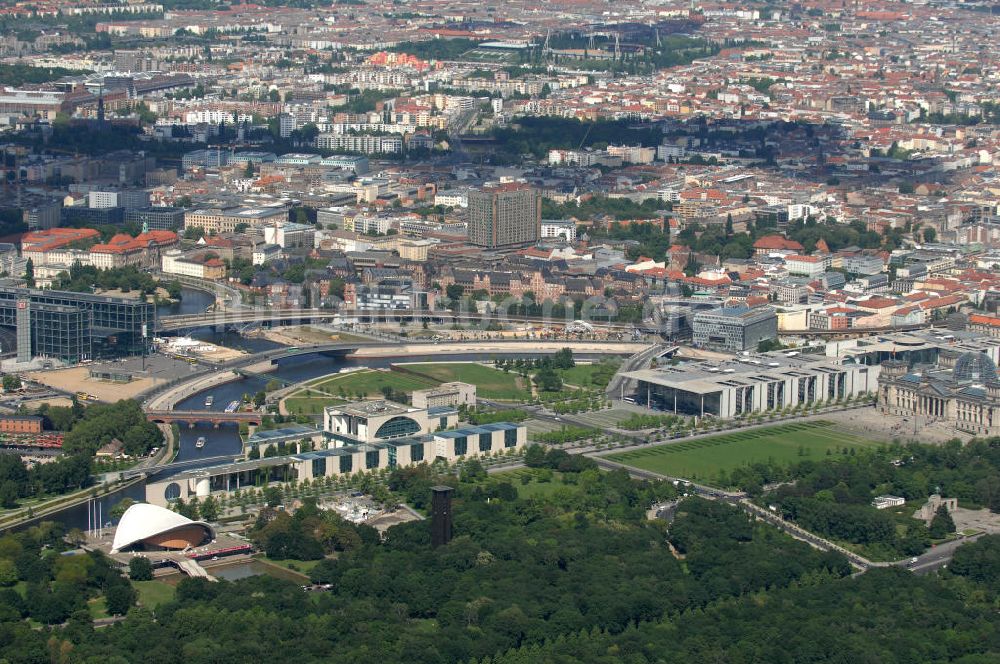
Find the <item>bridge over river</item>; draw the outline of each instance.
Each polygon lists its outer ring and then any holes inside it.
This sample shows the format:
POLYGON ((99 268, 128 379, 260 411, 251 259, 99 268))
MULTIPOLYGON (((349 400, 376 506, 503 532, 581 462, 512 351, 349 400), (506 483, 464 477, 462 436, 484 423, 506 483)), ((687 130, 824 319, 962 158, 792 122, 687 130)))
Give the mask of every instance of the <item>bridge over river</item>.
POLYGON ((205 422, 217 426, 223 423, 244 423, 256 425, 261 425, 262 415, 256 412, 230 412, 204 410, 198 411, 154 410, 146 410, 146 416, 148 421, 156 423, 167 423, 184 422, 193 427, 196 423, 205 422))

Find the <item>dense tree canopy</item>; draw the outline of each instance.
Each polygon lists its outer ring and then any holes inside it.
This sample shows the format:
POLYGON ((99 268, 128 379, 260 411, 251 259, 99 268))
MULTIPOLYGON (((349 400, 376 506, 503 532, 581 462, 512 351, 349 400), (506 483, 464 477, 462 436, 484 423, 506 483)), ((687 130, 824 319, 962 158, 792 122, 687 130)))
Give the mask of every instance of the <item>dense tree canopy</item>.
POLYGON ((21 498, 57 495, 85 487, 90 481, 92 460, 87 454, 71 454, 49 463, 37 464, 28 469, 25 463, 17 454, 0 454, 0 508, 15 508, 21 498))
POLYGON ((261 512, 252 535, 255 544, 271 558, 304 560, 319 559, 336 551, 347 551, 359 548, 365 540, 376 542, 379 536, 369 526, 356 526, 345 520, 332 510, 319 510, 314 499, 307 499, 302 507, 292 515, 286 512, 266 509, 261 512))
POLYGON ((974 508, 983 506, 1000 513, 1000 437, 974 441, 963 446, 956 440, 941 446, 915 445, 898 445, 846 454, 835 454, 820 461, 808 460, 789 466, 772 463, 758 463, 738 468, 726 477, 719 476, 722 483, 757 492, 767 483, 795 481, 784 485, 762 497, 762 503, 777 506, 785 517, 796 521, 806 528, 835 539, 862 545, 869 554, 891 558, 919 553, 929 546, 932 538, 939 539, 955 530, 950 518, 940 517, 932 532, 919 520, 873 508, 870 503, 876 495, 887 494, 901 496, 909 502, 908 514, 935 492, 958 499, 962 505, 974 508))
POLYGON ((609 144, 621 144, 654 146, 663 141, 663 132, 655 128, 635 128, 629 120, 585 122, 573 119, 538 116, 519 117, 515 126, 494 129, 498 148, 513 155, 530 154, 539 159, 545 158, 551 149, 575 149, 591 147, 603 150, 609 144))
MULTIPOLYGON (((816 551, 749 517, 733 506, 696 499, 681 502, 671 523, 645 518, 649 504, 677 497, 672 484, 636 482, 623 472, 603 473, 593 468, 561 472, 562 484, 543 497, 521 498, 512 483, 478 473, 467 482, 425 466, 396 470, 390 483, 425 506, 430 486, 444 481, 455 487, 455 537, 447 546, 431 548, 428 521, 416 521, 389 529, 385 542, 307 503, 300 516, 267 511, 256 524, 259 541, 268 549, 301 535, 337 557, 324 559, 310 572, 316 582, 332 584, 329 592, 305 593, 294 583, 262 575, 234 583, 186 579, 177 584, 176 597, 155 609, 135 608, 136 592, 99 554, 60 556, 62 531, 49 525, 0 538, 0 586, 22 582, 27 592, 0 587, 0 659, 17 664, 52 661, 50 653, 62 653, 58 661, 195 663, 225 661, 284 661, 367 664, 460 662, 518 664, 560 662, 651 664, 666 661, 771 662, 996 662, 1000 647, 994 603, 1000 584, 1000 537, 988 537, 959 549, 950 568, 939 576, 917 577, 902 569, 877 569, 855 578, 843 556, 816 551), (98 630, 92 629, 86 601, 101 594, 110 613, 128 613, 126 621, 98 630), (26 616, 43 625, 66 624, 56 629, 33 629, 26 616)), ((560 463, 539 448, 531 455, 536 466, 560 463)), ((144 564, 132 568, 135 579, 148 578, 144 564)))
POLYGON ((96 450, 116 439, 124 442, 124 451, 131 455, 140 455, 148 453, 153 447, 162 445, 164 435, 155 424, 148 422, 139 404, 133 400, 122 400, 112 404, 95 404, 86 409, 81 420, 76 421, 64 439, 63 448, 66 452, 93 455, 96 450))
POLYGON ((125 292, 138 291, 144 294, 153 294, 160 283, 147 272, 140 270, 134 266, 109 269, 99 269, 93 266, 84 266, 76 261, 68 273, 60 273, 57 289, 79 292, 93 292, 95 287, 104 290, 117 289, 125 292))

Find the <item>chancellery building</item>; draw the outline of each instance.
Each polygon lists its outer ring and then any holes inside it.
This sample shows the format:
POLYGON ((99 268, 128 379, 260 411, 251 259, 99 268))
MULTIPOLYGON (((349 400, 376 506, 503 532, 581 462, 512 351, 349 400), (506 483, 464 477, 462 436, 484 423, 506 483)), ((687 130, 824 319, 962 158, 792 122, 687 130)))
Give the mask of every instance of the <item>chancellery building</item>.
MULTIPOLYGON (((324 425, 322 449, 291 454, 243 460, 181 473, 164 480, 147 482, 146 499, 150 504, 165 506, 178 499, 203 498, 218 492, 231 492, 252 487, 258 488, 272 484, 348 476, 356 473, 395 469, 440 459, 449 462, 519 450, 527 444, 527 428, 522 424, 505 422, 459 426, 457 410, 452 406, 417 407, 384 400, 355 402, 326 407, 324 414, 324 425)), ((300 430, 295 430, 294 438, 306 437, 300 430)))

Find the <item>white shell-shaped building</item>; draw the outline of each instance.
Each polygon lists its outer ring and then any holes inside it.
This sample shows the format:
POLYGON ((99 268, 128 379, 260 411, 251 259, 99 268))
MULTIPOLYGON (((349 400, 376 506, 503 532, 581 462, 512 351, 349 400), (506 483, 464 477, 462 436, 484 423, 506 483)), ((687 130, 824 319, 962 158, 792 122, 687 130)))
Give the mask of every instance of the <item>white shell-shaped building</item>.
POLYGON ((137 503, 128 508, 122 517, 115 532, 112 548, 112 554, 126 549, 137 550, 182 550, 189 547, 198 546, 215 538, 215 533, 210 525, 201 521, 195 521, 162 507, 146 503, 137 503))

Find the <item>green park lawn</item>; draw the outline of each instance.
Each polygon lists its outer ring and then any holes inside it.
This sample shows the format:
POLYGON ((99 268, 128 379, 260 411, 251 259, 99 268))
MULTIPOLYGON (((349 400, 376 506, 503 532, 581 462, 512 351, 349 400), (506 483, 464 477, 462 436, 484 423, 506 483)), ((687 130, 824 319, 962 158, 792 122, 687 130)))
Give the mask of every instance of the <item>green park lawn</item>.
POLYGON ((88 610, 92 619, 100 619, 109 617, 107 610, 106 601, 103 595, 89 600, 88 599, 87 606, 88 610))
POLYGON ((508 373, 476 363, 423 363, 419 364, 407 364, 406 368, 432 378, 440 382, 459 381, 477 385, 477 396, 484 398, 511 401, 525 401, 531 398, 529 390, 522 386, 518 376, 513 373, 508 373))
POLYGON ((304 561, 289 559, 274 559, 261 556, 260 560, 266 564, 274 565, 295 573, 308 577, 310 571, 322 561, 320 560, 312 560, 304 561))
MULTIPOLYGON (((407 392, 432 387, 444 382, 457 381, 476 384, 479 397, 508 401, 530 401, 531 395, 519 376, 476 363, 422 363, 405 365, 405 368, 420 374, 415 375, 399 371, 384 371, 369 369, 324 377, 311 382, 294 392, 285 399, 285 407, 290 414, 319 414, 326 406, 349 400, 382 396, 382 388, 387 386, 397 391, 407 392)), ((590 368, 582 366, 567 370, 580 380, 585 380, 590 374, 590 368)))
POLYGON ((593 363, 589 364, 578 364, 571 368, 558 370, 557 372, 566 384, 582 388, 597 388, 602 389, 606 387, 608 382, 615 371, 612 367, 605 363, 593 363), (600 374, 604 374, 608 380, 602 380, 600 385, 595 385, 593 381, 594 376, 600 374))
POLYGON ((321 413, 326 406, 342 403, 342 400, 329 397, 287 397, 284 403, 287 412, 292 415, 317 415, 321 413))
POLYGON ((786 424, 746 431, 739 431, 693 440, 685 440, 612 455, 607 458, 627 465, 667 475, 711 483, 720 471, 729 472, 744 465, 771 460, 778 463, 789 464, 809 459, 818 460, 825 458, 828 451, 832 454, 840 453, 843 449, 877 447, 880 443, 835 429, 829 422, 812 421, 786 424))
POLYGON ((361 392, 366 396, 381 396, 381 389, 387 386, 399 391, 409 392, 415 390, 432 387, 437 383, 414 376, 399 372, 372 370, 361 370, 345 374, 338 374, 307 385, 311 392, 321 391, 336 396, 340 395, 342 389, 347 398, 353 398, 361 392))
POLYGON ((361 370, 354 372, 324 377, 308 384, 285 399, 285 406, 290 414, 320 414, 325 406, 359 398, 382 397, 382 387, 389 386, 395 390, 408 392, 435 386, 437 382, 398 372, 371 370, 361 370))
POLYGON ((173 599, 175 592, 175 587, 165 582, 153 579, 149 581, 136 581, 132 582, 138 593, 139 597, 139 602, 145 607, 150 608, 154 608, 173 599))
POLYGON ((577 491, 577 486, 568 486, 562 482, 562 474, 531 468, 520 468, 520 469, 495 473, 490 476, 488 482, 501 482, 506 481, 511 483, 517 491, 519 498, 527 499, 534 498, 545 498, 560 490, 569 491, 577 491), (548 481, 541 481, 543 476, 549 477, 548 481), (527 483, 523 482, 524 478, 528 479, 527 483))

